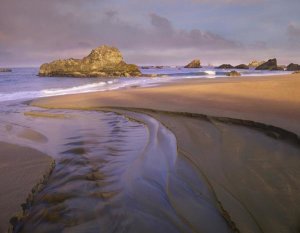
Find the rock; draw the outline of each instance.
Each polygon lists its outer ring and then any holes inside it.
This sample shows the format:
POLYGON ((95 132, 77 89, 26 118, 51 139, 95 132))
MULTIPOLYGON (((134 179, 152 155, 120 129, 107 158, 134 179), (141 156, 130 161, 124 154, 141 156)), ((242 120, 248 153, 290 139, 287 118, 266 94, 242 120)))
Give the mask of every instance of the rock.
POLYGON ((64 60, 56 60, 50 63, 43 64, 40 68, 39 72, 39 76, 56 76, 79 77, 120 77, 137 76, 141 76, 141 73, 137 66, 132 64, 126 64, 123 60, 123 58, 120 52, 117 48, 111 47, 105 45, 92 50, 90 54, 82 59, 74 59, 72 58, 64 60))
POLYGON ((249 66, 248 66, 244 64, 240 64, 240 65, 234 67, 237 69, 249 69, 249 66))
POLYGON ((199 59, 196 59, 192 61, 187 65, 183 67, 185 68, 201 68, 201 63, 199 59))
POLYGON ((277 60, 274 58, 275 59, 271 59, 257 67, 256 66, 256 70, 280 70, 281 68, 277 66, 277 60))
POLYGON ((234 70, 235 71, 231 71, 226 74, 226 76, 234 77, 238 77, 241 76, 241 73, 238 72, 234 70))
POLYGON ((0 68, 0 72, 12 72, 12 69, 6 68, 0 68))
POLYGON ((162 69, 165 67, 163 66, 142 66, 139 68, 144 69, 162 69))
POLYGON ((223 64, 218 67, 215 68, 219 69, 230 69, 234 68, 232 65, 228 64, 223 64))
POLYGON ((264 63, 266 62, 264 61, 257 61, 255 60, 253 61, 248 64, 249 68, 255 68, 263 64, 264 63))
POLYGON ((292 63, 287 66, 287 71, 300 71, 300 65, 298 64, 297 64, 292 63))

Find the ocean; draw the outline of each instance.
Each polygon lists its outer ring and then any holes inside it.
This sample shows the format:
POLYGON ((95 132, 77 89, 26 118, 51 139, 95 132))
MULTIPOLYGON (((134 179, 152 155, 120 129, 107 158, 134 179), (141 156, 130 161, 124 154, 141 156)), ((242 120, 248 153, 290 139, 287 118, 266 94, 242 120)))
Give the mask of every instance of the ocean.
MULTIPOLYGON (((165 67, 161 69, 141 69, 142 73, 149 75, 150 74, 159 74, 164 76, 162 77, 152 78, 148 77, 130 78, 84 78, 38 77, 38 68, 14 68, 11 73, 0 73, 0 102, 14 100, 27 100, 35 98, 60 95, 82 93, 97 91, 103 91, 142 86, 160 85, 160 83, 171 82, 179 79, 202 78, 215 78, 225 76, 228 70, 223 70, 206 67, 199 69, 187 69, 180 67, 165 67)), ((268 71, 242 70, 236 70, 245 76, 271 75, 278 74, 288 73, 290 72, 268 71)))

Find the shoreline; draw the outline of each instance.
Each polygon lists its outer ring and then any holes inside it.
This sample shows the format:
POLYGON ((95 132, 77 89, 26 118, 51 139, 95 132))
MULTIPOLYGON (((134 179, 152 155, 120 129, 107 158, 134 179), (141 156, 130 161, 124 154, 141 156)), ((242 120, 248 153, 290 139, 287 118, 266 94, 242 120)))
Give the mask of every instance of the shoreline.
POLYGON ((290 75, 282 75, 255 77, 248 79, 243 77, 235 78, 223 78, 213 79, 177 81, 173 83, 165 83, 161 85, 153 87, 143 87, 128 89, 105 91, 39 98, 32 101, 28 101, 30 105, 43 108, 88 109, 103 107, 121 107, 151 109, 174 112, 186 112, 254 121, 269 125, 269 124, 300 134, 300 94, 299 90, 300 86, 300 74, 292 74, 290 75))

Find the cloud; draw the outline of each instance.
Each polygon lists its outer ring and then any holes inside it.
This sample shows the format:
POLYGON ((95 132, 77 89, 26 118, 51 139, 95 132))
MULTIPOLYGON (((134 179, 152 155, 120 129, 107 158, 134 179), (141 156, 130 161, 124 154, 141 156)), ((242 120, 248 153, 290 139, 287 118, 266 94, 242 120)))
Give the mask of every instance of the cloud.
MULTIPOLYGON (((0 40, 5 49, 2 49, 2 54, 10 54, 10 56, 4 56, 0 54, 0 61, 4 62, 9 59, 12 62, 19 62, 23 60, 26 62, 40 63, 59 57, 70 57, 83 56, 91 49, 102 44, 108 44, 116 46, 125 51, 135 51, 139 56, 148 55, 144 52, 157 51, 156 57, 161 56, 162 51, 173 50, 192 49, 211 50, 235 48, 239 46, 237 43, 226 39, 214 33, 197 29, 187 30, 176 29, 172 22, 165 17, 154 13, 149 14, 144 20, 150 22, 146 28, 145 24, 131 23, 114 9, 94 11, 88 10, 85 13, 82 3, 84 1, 77 0, 73 2, 69 0, 62 2, 57 0, 53 1, 42 2, 37 0, 29 0, 25 2, 21 2, 16 0, 6 0, 5 7, 0 9, 0 40), (16 14, 10 14, 13 9, 16 14)), ((140 62, 137 60, 132 62, 140 62)))
POLYGON ((299 15, 285 12, 296 11, 299 0, 276 0, 276 4, 270 5, 271 0, 217 0, 213 1, 205 0, 147 0, 143 1, 133 0, 128 1, 116 0, 53 0, 49 1, 33 0, 1 0, 0 15, 0 64, 38 64, 58 58, 75 57, 81 57, 85 55, 93 48, 102 44, 107 44, 119 47, 129 62, 154 64, 159 62, 165 64, 184 62, 196 57, 212 62, 222 60, 247 60, 272 57, 279 54, 280 48, 288 58, 289 51, 285 51, 286 47, 275 47, 288 42, 292 45, 299 44, 299 24, 293 23, 286 28, 289 21, 299 22, 299 15), (287 29, 287 35, 281 32, 287 29), (276 38, 280 43, 273 43, 276 38))
POLYGON ((291 23, 290 23, 287 28, 287 33, 289 40, 289 46, 287 47, 292 48, 296 46, 299 47, 300 45, 300 26, 299 24, 291 23))

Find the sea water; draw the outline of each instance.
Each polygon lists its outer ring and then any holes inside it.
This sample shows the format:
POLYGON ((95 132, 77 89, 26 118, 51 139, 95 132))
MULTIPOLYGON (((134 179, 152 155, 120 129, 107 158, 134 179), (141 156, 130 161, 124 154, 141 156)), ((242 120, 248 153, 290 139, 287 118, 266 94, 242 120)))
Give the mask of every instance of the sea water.
MULTIPOLYGON (((100 91, 113 90, 127 87, 148 86, 158 85, 161 83, 171 82, 178 79, 203 78, 210 78, 225 77, 229 70, 215 69, 210 67, 206 67, 198 69, 188 69, 180 67, 165 67, 161 69, 154 68, 148 69, 140 69, 145 76, 128 78, 87 78, 55 77, 38 77, 38 68, 15 68, 9 73, 0 73, 0 102, 14 100, 27 100, 42 97, 81 93, 100 91), (162 76, 155 78, 145 77, 152 74, 158 74, 162 76)), ((271 71, 237 70, 244 76, 272 75, 289 73, 290 72, 271 71)))

